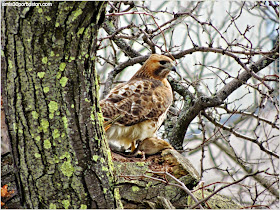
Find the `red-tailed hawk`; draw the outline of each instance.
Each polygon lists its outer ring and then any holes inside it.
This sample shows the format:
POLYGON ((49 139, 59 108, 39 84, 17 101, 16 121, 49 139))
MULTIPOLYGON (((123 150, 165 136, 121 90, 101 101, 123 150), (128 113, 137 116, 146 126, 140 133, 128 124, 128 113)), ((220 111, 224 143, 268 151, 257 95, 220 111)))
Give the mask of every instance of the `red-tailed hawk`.
POLYGON ((152 54, 139 70, 135 74, 130 80, 113 88, 105 99, 101 100, 100 103, 105 122, 104 123, 107 139, 111 148, 115 150, 123 151, 131 147, 132 152, 135 148, 135 144, 137 140, 143 140, 147 138, 156 137, 156 132, 160 127, 173 100, 172 88, 166 78, 170 71, 175 70, 173 62, 169 57, 162 55, 152 54))

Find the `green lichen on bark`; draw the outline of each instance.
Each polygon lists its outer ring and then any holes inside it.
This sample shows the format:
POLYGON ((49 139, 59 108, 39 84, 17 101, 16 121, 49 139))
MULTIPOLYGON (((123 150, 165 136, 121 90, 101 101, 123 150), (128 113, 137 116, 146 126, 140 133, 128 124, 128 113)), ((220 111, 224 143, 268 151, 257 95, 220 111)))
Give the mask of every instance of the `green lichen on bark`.
POLYGON ((42 59, 42 63, 45 64, 47 64, 48 60, 48 58, 47 57, 43 57, 42 59))
POLYGON ((59 67, 60 72, 61 71, 64 71, 66 66, 66 63, 64 62, 62 62, 59 67))
POLYGON ((56 209, 56 204, 50 203, 49 208, 50 209, 56 209))
MULTIPOLYGON (((159 172, 164 173, 167 169, 170 174, 179 179, 190 190, 201 187, 197 185, 199 180, 198 173, 192 164, 183 156, 176 151, 167 149, 163 151, 160 156, 152 156, 147 159, 144 162, 136 159, 132 162, 118 161, 114 161, 117 174, 122 174, 122 176, 118 176, 116 186, 123 202, 124 208, 161 208, 168 202, 172 208, 190 208, 194 203, 191 197, 189 197, 187 193, 179 187, 176 187, 179 183, 167 175, 160 176, 159 172), (162 179, 162 182, 155 180, 153 178, 162 179), (150 172, 155 168, 155 174, 150 172)), ((242 207, 228 198, 217 194, 208 200, 211 208, 216 209, 238 209, 242 207)), ((203 190, 204 195, 202 195, 202 190, 198 190, 193 193, 198 200, 201 200, 212 193, 204 189, 203 190)), ((204 202, 202 205, 206 207, 204 202)))
POLYGON ((80 210, 81 209, 87 209, 87 205, 81 204, 80 210))
MULTIPOLYGON (((214 196, 210 198, 207 202, 207 206, 204 204, 205 207, 213 209, 241 209, 242 207, 242 206, 232 200, 232 198, 227 197, 223 195, 217 194, 214 195, 214 196)), ((196 191, 192 194, 199 200, 201 200, 207 197, 211 194, 211 192, 207 190, 199 190, 197 191, 196 191)), ((190 207, 194 205, 196 203, 189 197, 191 196, 188 196, 187 201, 187 205, 190 207)))
POLYGON ((123 205, 121 201, 121 196, 119 190, 119 188, 114 188, 114 195, 116 202, 116 209, 123 209, 123 205))
POLYGON ((35 120, 38 119, 39 115, 36 111, 33 111, 31 112, 32 116, 35 120))
POLYGON ((54 112, 58 110, 58 105, 56 101, 50 101, 48 105, 49 109, 49 112, 53 113, 54 112))
POLYGON ((40 79, 42 79, 44 77, 45 73, 46 72, 38 72, 37 74, 40 79))
POLYGON ((70 201, 68 200, 64 200, 61 202, 63 205, 64 209, 68 209, 70 205, 70 201))
POLYGON ((44 118, 40 120, 40 127, 38 127, 38 130, 43 131, 45 133, 49 132, 48 131, 49 125, 49 121, 46 119, 44 118))
POLYGON ((62 77, 59 81, 61 85, 61 87, 65 87, 68 80, 68 78, 66 77, 62 77))
POLYGON ((99 158, 99 156, 97 155, 93 155, 92 159, 93 159, 94 162, 97 162, 99 158))
POLYGON ((96 95, 94 63, 89 56, 97 34, 100 8, 104 13, 105 4, 101 2, 53 2, 51 7, 36 7, 25 16, 27 11, 14 7, 5 7, 5 21, 4 19, 6 45, 2 53, 7 64, 5 71, 4 88, 4 94, 9 104, 8 119, 11 130, 11 137, 16 164, 20 166, 19 175, 26 208, 90 208, 93 199, 87 191, 82 175, 84 170, 81 166, 87 154, 89 163, 91 159, 87 150, 93 150, 96 145, 96 154, 105 160, 96 173, 106 186, 102 192, 108 204, 100 204, 99 208, 114 207, 112 184, 112 163, 108 164, 109 159, 107 149, 102 150, 103 144, 93 145, 93 148, 87 148, 88 143, 98 137, 101 143, 104 136, 100 127, 92 126, 99 121, 89 122, 90 117, 88 116, 90 112, 101 111, 94 108, 96 95), (80 104, 80 96, 92 90, 93 94, 86 96, 89 100, 88 105, 80 104), (90 131, 85 129, 85 123, 92 123, 89 127, 90 131), (86 148, 84 153, 79 154, 80 148, 86 148), (95 136, 89 137, 86 132, 91 133, 95 136), (94 130, 98 127, 99 131, 94 130))
POLYGON ((51 148, 51 143, 49 139, 45 139, 47 140, 44 140, 44 149, 48 150, 49 149, 51 148))

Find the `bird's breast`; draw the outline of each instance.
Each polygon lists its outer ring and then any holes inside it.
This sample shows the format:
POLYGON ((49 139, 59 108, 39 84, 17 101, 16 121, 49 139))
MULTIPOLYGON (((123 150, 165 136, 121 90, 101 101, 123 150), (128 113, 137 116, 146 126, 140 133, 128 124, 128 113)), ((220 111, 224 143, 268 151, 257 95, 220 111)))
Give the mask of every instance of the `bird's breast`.
POLYGON ((147 120, 140 123, 134 125, 128 126, 121 125, 117 123, 116 123, 109 128, 106 132, 106 136, 109 143, 114 142, 118 144, 119 144, 121 148, 123 146, 127 150, 130 146, 131 142, 138 140, 144 140, 145 138, 154 137, 158 128, 158 123, 152 120, 147 120))

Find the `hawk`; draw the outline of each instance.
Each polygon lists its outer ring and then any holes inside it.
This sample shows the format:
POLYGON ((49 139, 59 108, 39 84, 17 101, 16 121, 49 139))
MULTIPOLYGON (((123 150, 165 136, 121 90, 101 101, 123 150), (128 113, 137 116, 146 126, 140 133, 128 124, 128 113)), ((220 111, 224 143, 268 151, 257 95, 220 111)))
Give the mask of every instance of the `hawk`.
POLYGON ((136 141, 141 141, 147 138, 156 137, 156 133, 166 117, 166 114, 173 100, 172 88, 166 78, 170 71, 174 71, 176 70, 172 60, 168 57, 163 55, 152 54, 130 80, 114 87, 104 99, 100 101, 100 103, 104 119, 104 125, 108 142, 112 150, 119 151, 124 151, 131 148, 131 152, 135 150, 136 141))

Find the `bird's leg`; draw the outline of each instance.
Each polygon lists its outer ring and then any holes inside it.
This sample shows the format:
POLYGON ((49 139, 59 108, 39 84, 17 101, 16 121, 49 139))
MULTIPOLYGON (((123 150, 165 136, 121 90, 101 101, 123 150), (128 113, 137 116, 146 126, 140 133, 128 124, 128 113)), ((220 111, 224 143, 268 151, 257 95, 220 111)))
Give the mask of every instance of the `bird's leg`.
POLYGON ((139 149, 139 145, 141 142, 141 140, 139 139, 137 140, 132 142, 131 145, 131 154, 133 154, 137 153, 139 149), (137 147, 136 149, 136 145, 137 143, 137 147))
POLYGON ((145 153, 144 151, 141 151, 141 154, 142 158, 140 159, 145 160, 146 160, 145 153))
POLYGON ((135 141, 132 141, 131 146, 131 153, 133 153, 136 148, 135 143, 135 141))

